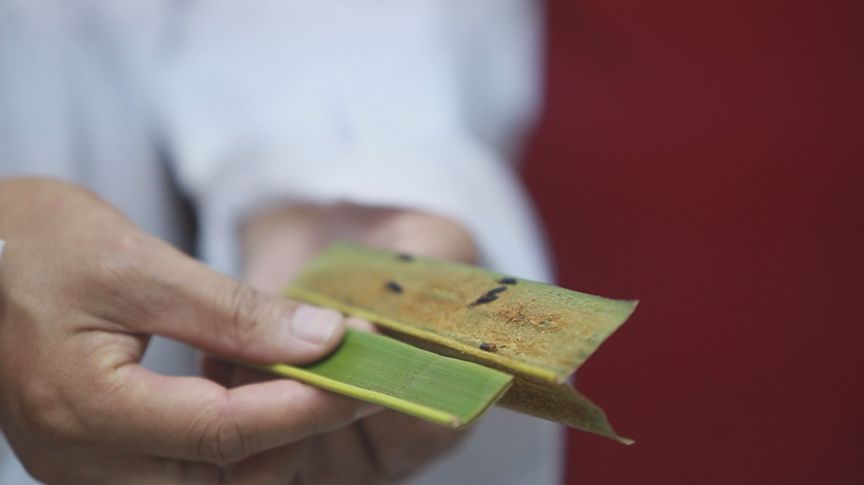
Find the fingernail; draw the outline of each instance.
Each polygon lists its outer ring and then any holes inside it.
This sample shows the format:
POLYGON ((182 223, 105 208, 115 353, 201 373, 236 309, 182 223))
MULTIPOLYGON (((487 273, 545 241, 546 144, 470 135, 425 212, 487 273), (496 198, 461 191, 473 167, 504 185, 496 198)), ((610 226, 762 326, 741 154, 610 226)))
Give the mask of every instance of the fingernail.
POLYGON ((300 305, 293 314, 293 333, 296 338, 312 345, 321 346, 330 340, 333 335, 342 325, 342 318, 340 314, 334 310, 324 309, 307 305, 300 305))

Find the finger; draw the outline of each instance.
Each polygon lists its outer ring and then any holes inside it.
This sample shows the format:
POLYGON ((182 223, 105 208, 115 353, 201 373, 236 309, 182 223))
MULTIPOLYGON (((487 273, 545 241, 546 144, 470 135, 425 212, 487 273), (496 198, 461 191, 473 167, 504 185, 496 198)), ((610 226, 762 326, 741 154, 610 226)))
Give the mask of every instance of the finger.
POLYGON ((287 483, 293 483, 298 476, 302 465, 308 455, 308 446, 304 443, 297 443, 259 453, 225 469, 223 475, 225 482, 233 484, 266 485, 272 484, 277 485, 283 485, 287 483))
POLYGON ((417 418, 388 410, 367 418, 356 423, 355 427, 360 428, 374 451, 375 463, 379 472, 390 477, 402 477, 414 473, 437 457, 453 450, 455 444, 461 441, 467 436, 467 432, 446 428, 423 421, 417 418))
POLYGON ((112 453, 108 450, 100 449, 91 452, 90 456, 80 458, 75 466, 81 478, 72 482, 66 475, 60 480, 51 481, 47 483, 77 483, 89 485, 106 484, 148 485, 157 483, 161 485, 210 485, 223 482, 223 472, 219 467, 209 464, 172 460, 139 454, 130 454, 112 453))
POLYGON ((113 392, 101 394, 97 407, 83 418, 88 436, 100 436, 100 442, 126 449, 168 458, 226 465, 266 450, 292 443, 309 436, 339 428, 369 413, 366 403, 339 396, 298 382, 283 379, 247 385, 229 390, 204 378, 182 377, 165 377, 133 364, 118 369, 118 378, 121 382, 113 392))
POLYGON ((247 484, 262 485, 287 483, 296 476, 307 447, 302 442, 259 453, 229 467, 221 467, 211 464, 162 458, 143 454, 126 452, 100 446, 67 446, 46 449, 43 445, 37 452, 28 454, 36 459, 28 460, 28 471, 41 481, 48 483, 87 484, 157 484, 210 485, 216 483, 247 484))
POLYGON ((479 252, 472 235, 466 228, 452 219, 432 214, 413 211, 400 211, 385 223, 375 228, 369 236, 372 244, 392 250, 430 258, 474 263, 478 258, 479 252))
POLYGON ((98 446, 46 446, 42 442, 39 448, 23 455, 22 459, 28 471, 34 478, 43 483, 84 484, 90 485, 107 484, 176 484, 207 485, 219 482, 221 471, 215 465, 170 460, 98 446))
POLYGON ((319 485, 355 484, 378 483, 373 480, 378 473, 376 452, 373 446, 362 433, 358 422, 351 426, 343 428, 333 432, 314 437, 309 440, 309 450, 308 457, 303 466, 303 473, 312 484, 319 485))
POLYGON ((131 276, 134 286, 129 292, 145 310, 131 316, 120 315, 140 332, 154 333, 185 342, 208 352, 229 358, 258 362, 304 363, 319 359, 337 346, 345 332, 345 320, 338 312, 297 303, 283 298, 262 293, 214 271, 169 247, 157 242, 153 251, 162 254, 159 258, 146 257, 147 264, 137 267, 137 273, 131 276))

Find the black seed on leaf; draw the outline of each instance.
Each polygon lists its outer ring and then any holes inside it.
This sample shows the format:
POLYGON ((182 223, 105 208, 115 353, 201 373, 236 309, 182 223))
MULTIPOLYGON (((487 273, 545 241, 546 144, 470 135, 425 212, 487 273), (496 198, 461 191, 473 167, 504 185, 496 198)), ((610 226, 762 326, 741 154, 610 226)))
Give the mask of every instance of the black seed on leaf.
POLYGON ((480 344, 479 348, 484 351, 491 352, 496 352, 498 348, 496 344, 492 343, 484 342, 480 344))
POLYGON ((507 286, 499 286, 488 291, 486 295, 495 295, 503 292, 507 290, 507 286))
POLYGON ((397 258, 402 261, 413 261, 414 257, 410 254, 405 253, 402 253, 398 254, 397 258))
POLYGON ((517 284, 517 280, 515 278, 509 277, 505 277, 498 280, 498 283, 508 285, 513 285, 517 284))
POLYGON ((494 301, 498 299, 498 296, 495 294, 489 294, 487 293, 476 300, 472 305, 473 306, 489 303, 494 301))
POLYGON ((388 281, 386 285, 387 289, 395 293, 402 293, 403 291, 402 287, 397 283, 394 281, 388 281))

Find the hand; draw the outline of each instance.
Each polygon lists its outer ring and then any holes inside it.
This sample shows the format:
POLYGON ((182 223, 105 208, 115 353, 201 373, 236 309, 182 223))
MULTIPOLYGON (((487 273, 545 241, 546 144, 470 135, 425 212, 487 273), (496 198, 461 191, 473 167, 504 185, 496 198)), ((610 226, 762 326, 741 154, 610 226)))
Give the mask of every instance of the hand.
POLYGON ((305 447, 297 442, 319 433, 336 430, 375 408, 286 379, 228 389, 209 380, 193 377, 170 377, 154 374, 138 366, 150 335, 157 334, 176 339, 226 358, 262 362, 307 362, 325 355, 340 342, 346 324, 338 313, 268 296, 212 271, 160 241, 141 232, 119 212, 77 186, 52 180, 0 180, 0 237, 6 241, 0 264, 0 426, 28 471, 41 481, 71 483, 285 483, 299 466, 305 447))
MULTIPOLYGON (((477 251, 470 235, 459 225, 448 219, 418 212, 340 205, 328 207, 296 207, 273 210, 255 217, 246 225, 245 240, 246 279, 259 289, 275 293, 296 275, 305 261, 331 242, 343 239, 420 256, 474 262, 477 251)), ((392 411, 385 411, 340 430, 312 438, 302 475, 308 483, 329 485, 391 482, 415 473, 437 457, 452 449, 465 433, 451 430, 392 411)), ((236 384, 259 381, 264 377, 239 368, 230 378, 223 368, 222 378, 232 380, 236 384)), ((352 325, 372 327, 366 322, 350 319, 352 325)))

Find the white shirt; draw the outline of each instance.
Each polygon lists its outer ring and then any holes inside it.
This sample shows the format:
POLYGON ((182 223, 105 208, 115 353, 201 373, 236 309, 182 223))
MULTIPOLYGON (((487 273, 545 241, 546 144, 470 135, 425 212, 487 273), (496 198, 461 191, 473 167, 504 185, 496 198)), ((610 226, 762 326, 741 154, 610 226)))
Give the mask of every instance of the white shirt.
MULTIPOLYGON (((0 177, 27 174, 59 177, 85 184, 121 209, 145 230, 181 246, 189 240, 187 220, 182 217, 181 196, 191 199, 199 219, 199 247, 202 258, 221 272, 237 274, 235 225, 248 212, 275 201, 337 202, 420 209, 453 217, 472 229, 486 265, 531 279, 550 280, 540 233, 510 162, 539 105, 539 11, 529 0, 293 0, 160 0, 0 0, 0 177)), ((554 484, 560 481, 561 432, 556 425, 495 408, 485 417, 459 452, 437 464, 411 483, 449 483, 554 484)), ((151 368, 171 374, 197 373, 193 351, 174 342, 156 338, 144 359, 151 368)), ((24 484, 30 481, 7 448, 0 446, 0 484, 24 484)))

